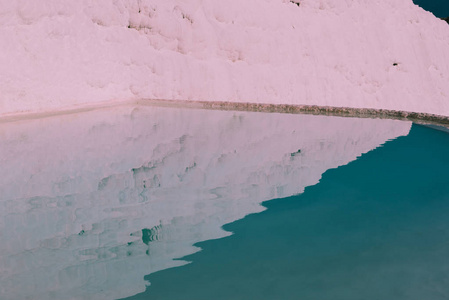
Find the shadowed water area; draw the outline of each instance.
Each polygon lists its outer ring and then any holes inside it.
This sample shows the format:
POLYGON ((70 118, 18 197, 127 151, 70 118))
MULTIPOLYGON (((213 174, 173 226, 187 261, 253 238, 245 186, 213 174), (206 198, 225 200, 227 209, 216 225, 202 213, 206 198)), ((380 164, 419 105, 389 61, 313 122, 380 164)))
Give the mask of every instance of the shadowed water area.
POLYGON ((444 18, 449 17, 449 2, 445 0, 413 0, 414 4, 418 5, 424 9, 431 12, 436 16, 442 18, 444 18))
POLYGON ((449 178, 447 174, 449 167, 449 134, 414 124, 409 135, 389 142, 345 166, 327 171, 317 185, 306 188, 304 194, 265 202, 266 211, 248 216, 243 219, 224 226, 225 230, 233 232, 231 237, 199 243, 202 251, 183 258, 193 263, 182 267, 158 272, 146 277, 152 283, 145 293, 127 299, 449 299, 449 178))
POLYGON ((141 299, 448 299, 448 266, 445 258, 449 252, 448 167, 449 133, 402 121, 267 113, 221 111, 131 105, 40 119, 0 123, 0 299, 120 299, 132 296, 141 299))

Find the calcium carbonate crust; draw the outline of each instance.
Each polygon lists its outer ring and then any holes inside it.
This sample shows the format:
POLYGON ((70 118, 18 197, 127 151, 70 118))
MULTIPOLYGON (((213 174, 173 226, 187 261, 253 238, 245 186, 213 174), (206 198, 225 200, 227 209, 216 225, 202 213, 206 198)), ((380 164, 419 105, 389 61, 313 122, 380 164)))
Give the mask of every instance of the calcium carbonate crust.
POLYGON ((230 102, 204 101, 178 101, 156 100, 146 100, 138 100, 136 104, 148 105, 181 107, 226 110, 249 111, 302 114, 337 116, 346 117, 369 118, 391 119, 412 121, 416 123, 441 125, 441 126, 449 127, 449 117, 432 114, 411 112, 379 109, 336 107, 309 105, 293 105, 271 104, 244 103, 230 102))
POLYGON ((304 0, 300 1, 276 0, 219 1, 205 0, 182 1, 130 0, 80 0, 12 1, 0 0, 0 116, 22 113, 39 113, 146 99, 210 102, 238 104, 234 106, 265 106, 280 105, 278 109, 315 111, 347 114, 351 108, 355 114, 447 120, 449 114, 449 27, 447 23, 413 4, 411 0, 304 0))

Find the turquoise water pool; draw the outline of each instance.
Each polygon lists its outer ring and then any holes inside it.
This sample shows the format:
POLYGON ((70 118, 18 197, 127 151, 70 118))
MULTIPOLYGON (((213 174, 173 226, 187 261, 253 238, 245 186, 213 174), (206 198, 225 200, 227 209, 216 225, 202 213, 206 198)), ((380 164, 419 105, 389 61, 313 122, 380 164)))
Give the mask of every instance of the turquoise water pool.
POLYGON ((449 134, 413 124, 409 136, 402 137, 366 154, 345 166, 327 171, 317 185, 306 188, 304 194, 265 202, 267 210, 224 226, 224 229, 235 233, 231 237, 197 244, 204 250, 185 258, 193 263, 181 268, 162 271, 151 275, 147 278, 152 284, 145 293, 129 299, 449 299, 449 179, 447 172, 449 165, 449 134))
POLYGON ((125 106, 116 108, 42 119, 0 123, 0 299, 234 299, 448 299, 449 264, 446 258, 449 251, 449 180, 447 176, 449 133, 403 121, 299 115, 220 111, 138 106, 125 106))

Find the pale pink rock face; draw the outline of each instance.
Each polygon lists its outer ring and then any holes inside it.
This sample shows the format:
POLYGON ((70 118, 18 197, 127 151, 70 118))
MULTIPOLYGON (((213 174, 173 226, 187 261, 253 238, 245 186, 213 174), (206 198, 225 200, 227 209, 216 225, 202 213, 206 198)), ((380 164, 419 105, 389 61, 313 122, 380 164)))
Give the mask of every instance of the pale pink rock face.
POLYGON ((112 1, 67 0, 17 1, 0 0, 0 114, 54 110, 104 102, 108 103, 139 99, 163 99, 221 101, 318 105, 362 108, 379 108, 449 115, 449 25, 413 4, 411 0, 302 0, 299 6, 287 0, 243 1, 122 0, 112 1))

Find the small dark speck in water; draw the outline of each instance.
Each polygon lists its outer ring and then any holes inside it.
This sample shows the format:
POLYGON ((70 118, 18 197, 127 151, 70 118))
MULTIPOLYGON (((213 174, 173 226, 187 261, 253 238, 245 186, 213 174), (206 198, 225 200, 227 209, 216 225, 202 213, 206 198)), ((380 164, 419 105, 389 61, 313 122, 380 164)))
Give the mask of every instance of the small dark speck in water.
POLYGON ((84 234, 85 232, 86 231, 82 230, 78 233, 79 236, 80 234, 80 236, 84 234))
POLYGON ((299 150, 296 152, 291 153, 291 157, 293 157, 301 153, 301 149, 297 149, 299 150))

